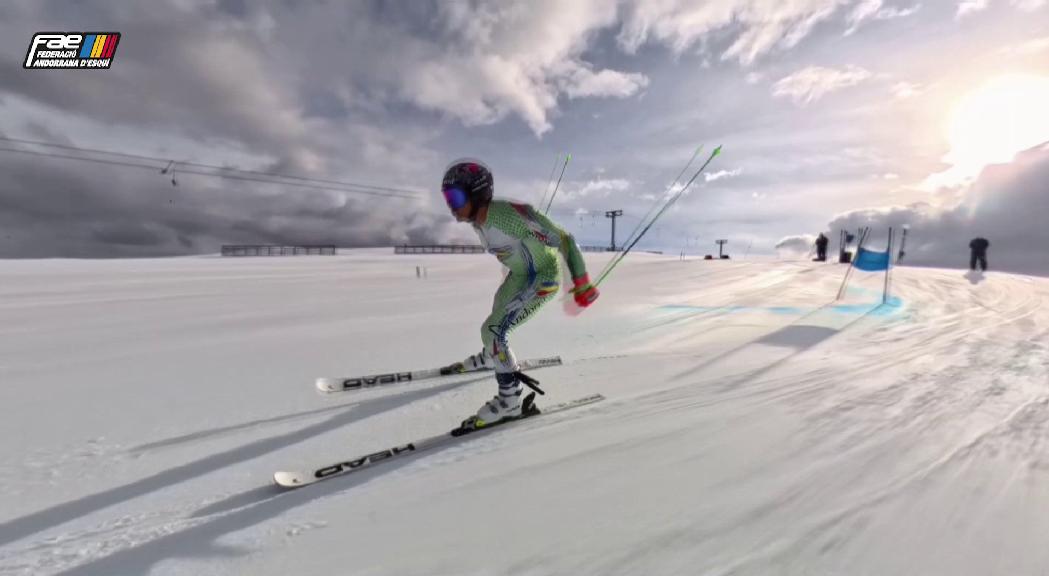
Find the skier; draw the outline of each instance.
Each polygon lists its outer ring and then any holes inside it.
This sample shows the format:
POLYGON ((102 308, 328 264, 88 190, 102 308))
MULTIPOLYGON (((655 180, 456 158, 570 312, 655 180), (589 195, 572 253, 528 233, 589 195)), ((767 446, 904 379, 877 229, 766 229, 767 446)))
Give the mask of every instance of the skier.
POLYGON ((535 382, 522 373, 508 342, 509 331, 527 320, 557 293, 560 282, 559 252, 566 262, 574 283, 572 291, 576 303, 582 307, 590 306, 600 294, 591 282, 581 253, 573 237, 530 205, 493 199, 494 181, 490 170, 482 162, 472 159, 459 159, 448 166, 442 179, 442 189, 447 205, 458 222, 471 222, 485 249, 494 255, 510 271, 495 294, 492 311, 481 327, 482 351, 466 359, 462 364, 465 371, 494 368, 499 392, 463 423, 463 427, 479 428, 507 418, 518 418, 522 412, 522 383, 535 382))
POLYGON ((817 251, 817 256, 815 260, 821 262, 826 261, 826 255, 829 239, 821 232, 817 238, 815 244, 817 251))
POLYGON ((987 270, 987 257, 986 252, 990 245, 989 241, 981 237, 972 239, 969 245, 971 251, 970 266, 970 271, 976 271, 977 264, 979 264, 981 272, 987 270))

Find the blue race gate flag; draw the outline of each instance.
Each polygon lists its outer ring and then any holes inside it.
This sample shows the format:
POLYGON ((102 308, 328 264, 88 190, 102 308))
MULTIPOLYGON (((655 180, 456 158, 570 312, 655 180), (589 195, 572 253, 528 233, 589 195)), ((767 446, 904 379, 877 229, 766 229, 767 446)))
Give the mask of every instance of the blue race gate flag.
POLYGON ((890 256, 889 252, 875 252, 869 251, 861 247, 858 251, 858 254, 853 263, 854 267, 866 271, 880 271, 887 270, 889 266, 890 256))

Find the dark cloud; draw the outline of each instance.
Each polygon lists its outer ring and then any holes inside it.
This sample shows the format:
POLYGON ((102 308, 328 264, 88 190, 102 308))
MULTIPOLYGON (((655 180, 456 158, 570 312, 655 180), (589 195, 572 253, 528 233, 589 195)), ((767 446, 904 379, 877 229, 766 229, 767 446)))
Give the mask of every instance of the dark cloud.
POLYGON ((0 257, 96 257, 163 256, 217 251, 222 244, 335 244, 341 246, 382 246, 412 241, 427 242, 443 241, 455 233, 450 217, 438 215, 417 201, 354 197, 348 194, 307 190, 286 190, 273 186, 241 183, 190 175, 180 176, 178 187, 159 174, 113 170, 103 166, 72 167, 59 161, 45 160, 31 166, 0 155, 0 168, 8 179, 0 191, 0 257))
POLYGON ((93 228, 91 236, 94 241, 107 244, 147 247, 164 245, 169 239, 167 232, 153 223, 134 221, 113 221, 101 223, 93 228))
POLYGON ((222 12, 238 18, 245 19, 248 14, 248 9, 246 0, 221 0, 216 4, 217 9, 222 12))

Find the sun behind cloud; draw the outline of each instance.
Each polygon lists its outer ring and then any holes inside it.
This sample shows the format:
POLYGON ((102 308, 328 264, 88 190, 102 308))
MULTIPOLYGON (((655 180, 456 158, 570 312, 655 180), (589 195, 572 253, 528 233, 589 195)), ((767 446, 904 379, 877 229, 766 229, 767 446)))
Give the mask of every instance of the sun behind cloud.
POLYGON ((948 172, 958 182, 973 178, 986 165, 1011 161, 1017 153, 1049 140, 1049 77, 1029 75, 1010 75, 994 78, 960 99, 949 115, 946 135, 951 148, 945 160, 954 166, 948 172))

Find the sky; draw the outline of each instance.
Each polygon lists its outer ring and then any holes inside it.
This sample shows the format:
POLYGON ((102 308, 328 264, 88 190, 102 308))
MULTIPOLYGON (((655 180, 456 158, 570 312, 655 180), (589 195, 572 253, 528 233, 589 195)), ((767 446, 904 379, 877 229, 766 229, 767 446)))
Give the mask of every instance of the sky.
POLYGON ((909 226, 908 264, 965 266, 969 238, 978 234, 991 240, 991 264, 1015 271, 1049 271, 1049 233, 1030 206, 1049 207, 1049 113, 1049 0, 723 0, 718 2, 581 0, 570 2, 274 2, 163 0, 146 4, 17 0, 0 3, 0 199, 0 258, 145 257, 216 252, 222 244, 334 244, 347 247, 433 242, 477 242, 469 226, 455 223, 442 202, 438 184, 445 165, 462 156, 479 157, 494 170, 497 196, 539 204, 566 153, 572 154, 550 214, 584 245, 609 245, 611 226, 606 210, 624 210, 616 228, 619 243, 661 199, 698 146, 723 146, 722 154, 637 246, 674 253, 715 253, 714 239, 727 239, 729 254, 802 254, 816 233, 872 225, 875 247, 889 226, 909 226), (111 31, 122 35, 109 70, 23 70, 32 34, 44 31, 111 31), (199 164, 311 179, 238 178, 199 164), (83 151, 105 151, 149 157, 149 161, 83 151))

